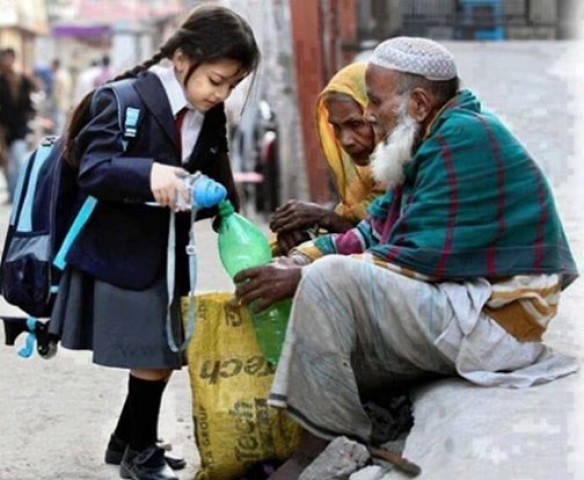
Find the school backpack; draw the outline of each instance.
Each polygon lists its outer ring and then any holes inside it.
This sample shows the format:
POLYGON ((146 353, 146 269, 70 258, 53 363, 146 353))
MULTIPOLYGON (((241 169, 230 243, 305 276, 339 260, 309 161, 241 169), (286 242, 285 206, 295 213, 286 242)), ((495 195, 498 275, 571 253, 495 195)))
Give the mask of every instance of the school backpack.
MULTIPOLYGON (((94 197, 89 196, 80 207, 75 204, 78 192, 75 169, 66 162, 63 155, 64 138, 47 137, 29 157, 21 168, 12 207, 0 265, 0 293, 7 302, 20 308, 33 317, 49 317, 55 300, 61 275, 66 265, 67 252, 92 213, 97 201, 94 197)), ((133 87, 134 79, 126 79, 101 86, 100 89, 110 89, 115 95, 118 105, 120 128, 123 132, 123 143, 125 151, 131 138, 136 136, 143 103, 133 87)), ((92 116, 95 108, 92 103, 90 110, 92 116)))

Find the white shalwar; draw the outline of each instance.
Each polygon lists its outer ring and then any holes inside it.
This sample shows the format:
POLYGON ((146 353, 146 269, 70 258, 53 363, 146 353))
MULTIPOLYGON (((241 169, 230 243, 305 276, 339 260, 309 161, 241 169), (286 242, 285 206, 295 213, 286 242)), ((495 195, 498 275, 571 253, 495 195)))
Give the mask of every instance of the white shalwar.
POLYGON ((416 380, 438 375, 460 376, 478 385, 487 386, 523 387, 549 381, 577 370, 576 359, 554 352, 540 342, 520 342, 481 311, 492 291, 488 281, 430 283, 407 277, 365 261, 337 255, 328 255, 306 268, 296 294, 281 357, 278 365, 269 400, 271 406, 283 408, 307 430, 320 437, 330 439, 343 434, 369 443, 371 437, 371 423, 363 408, 360 393, 377 388, 390 392, 416 380))

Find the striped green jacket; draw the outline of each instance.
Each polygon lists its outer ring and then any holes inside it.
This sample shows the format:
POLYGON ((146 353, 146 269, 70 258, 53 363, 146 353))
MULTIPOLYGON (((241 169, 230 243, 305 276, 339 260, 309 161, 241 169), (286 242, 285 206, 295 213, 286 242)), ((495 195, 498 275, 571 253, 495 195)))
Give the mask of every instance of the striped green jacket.
POLYGON ((347 254, 370 253, 382 260, 440 280, 459 280, 478 277, 493 279, 517 275, 560 273, 564 288, 577 277, 577 270, 558 215, 550 187, 541 169, 524 148, 496 116, 481 109, 481 104, 471 91, 463 90, 437 115, 406 169, 406 179, 402 187, 390 189, 370 205, 369 216, 348 233, 326 235, 298 249, 312 258, 331 253, 347 254))

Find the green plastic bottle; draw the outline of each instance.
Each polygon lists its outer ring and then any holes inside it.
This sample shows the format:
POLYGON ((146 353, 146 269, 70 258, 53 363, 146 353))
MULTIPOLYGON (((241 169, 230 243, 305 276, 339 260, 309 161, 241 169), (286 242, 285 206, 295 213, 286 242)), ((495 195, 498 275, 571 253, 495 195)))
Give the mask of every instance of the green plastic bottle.
MULTIPOLYGON (((269 263, 272 257, 271 250, 266 237, 258 227, 247 219, 235 212, 231 203, 226 200, 219 203, 219 213, 221 220, 218 237, 218 246, 220 258, 223 266, 232 279, 241 270, 269 263)), ((283 300, 273 304, 267 309, 259 313, 254 313, 250 307, 251 318, 259 346, 266 360, 273 364, 277 363, 281 352, 291 308, 291 300, 283 300)))

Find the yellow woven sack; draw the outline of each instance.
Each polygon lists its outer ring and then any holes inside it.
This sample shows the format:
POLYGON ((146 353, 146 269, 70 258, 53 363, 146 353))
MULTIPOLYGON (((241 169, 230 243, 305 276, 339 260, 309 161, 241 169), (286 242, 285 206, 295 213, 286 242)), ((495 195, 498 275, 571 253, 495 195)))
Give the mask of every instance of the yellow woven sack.
MULTIPOLYGON (((193 414, 195 437, 202 465, 196 475, 196 480, 227 480, 240 478, 251 464, 269 459, 287 459, 298 444, 299 427, 280 410, 267 406, 267 399, 275 370, 262 356, 256 341, 248 309, 233 302, 233 293, 218 292, 196 295, 196 322, 195 333, 187 348, 188 367, 193 395, 193 414)), ((183 319, 188 308, 188 299, 183 299, 183 319)))

